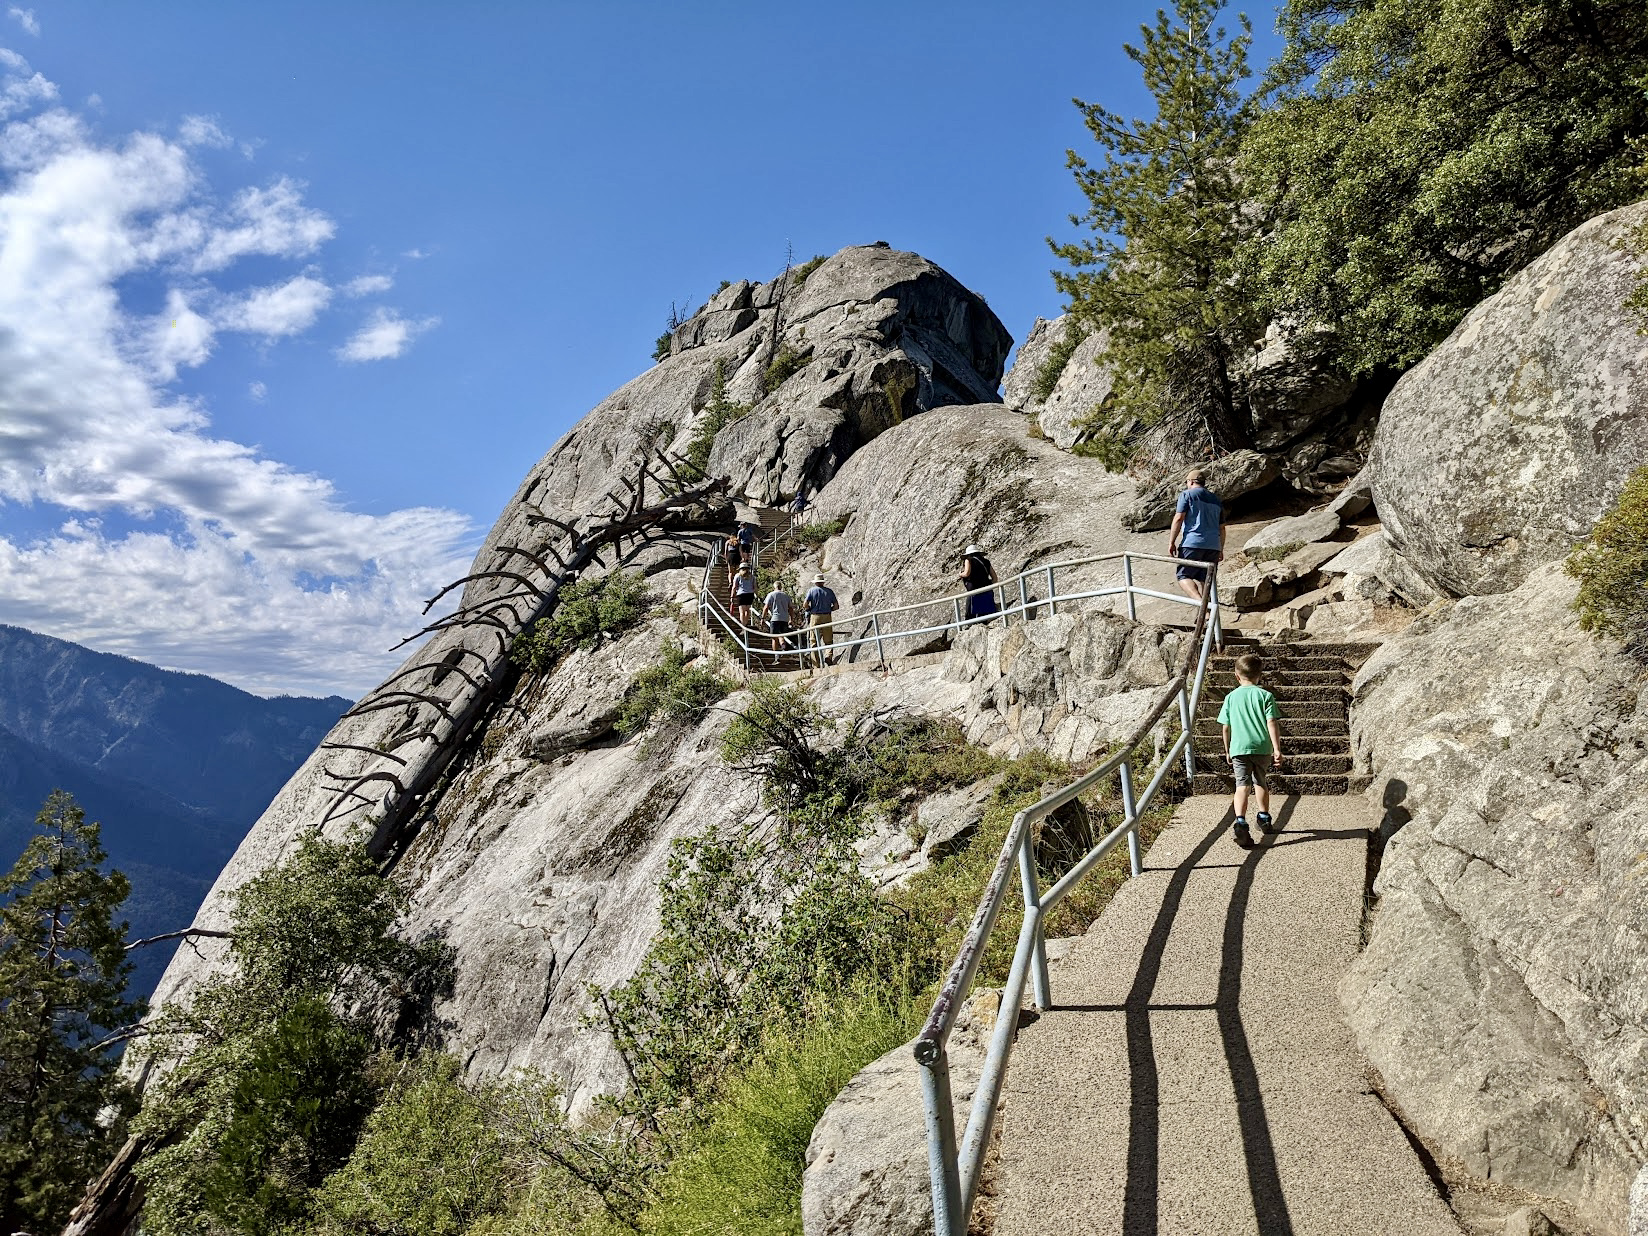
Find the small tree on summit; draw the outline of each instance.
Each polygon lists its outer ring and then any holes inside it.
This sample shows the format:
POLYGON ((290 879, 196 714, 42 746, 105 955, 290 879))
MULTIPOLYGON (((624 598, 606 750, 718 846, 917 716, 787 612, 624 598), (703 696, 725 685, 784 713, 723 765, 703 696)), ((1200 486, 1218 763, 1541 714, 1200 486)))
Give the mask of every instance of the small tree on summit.
POLYGON ((99 1116, 112 1104, 119 1108, 127 1099, 112 1073, 118 1060, 101 1043, 111 1032, 131 1025, 142 1014, 142 1003, 125 1000, 125 988, 133 966, 126 960, 125 925, 113 917, 129 892, 128 880, 117 872, 104 873, 99 824, 88 821, 70 794, 53 792, 36 819, 37 832, 9 873, 0 879, 0 1231, 58 1229, 86 1181, 101 1167, 118 1130, 99 1116))
POLYGON ((1155 117, 1131 121, 1098 105, 1074 100, 1104 154, 1103 165, 1093 166, 1071 149, 1067 161, 1090 205, 1085 215, 1071 215, 1071 222, 1092 228, 1094 237, 1066 244, 1048 242, 1071 269, 1052 275, 1078 319, 1111 332, 1105 359, 1114 369, 1114 393, 1096 412, 1096 427, 1114 437, 1135 420, 1149 426, 1176 414, 1200 418, 1215 451, 1248 446, 1251 430, 1231 369, 1255 331, 1251 311, 1242 293, 1239 260, 1254 225, 1247 216, 1235 177, 1235 161, 1252 109, 1237 87, 1249 74, 1246 55, 1252 37, 1245 15, 1235 38, 1213 25, 1224 0, 1176 0, 1172 15, 1158 10, 1155 26, 1141 27, 1141 46, 1126 45, 1156 103, 1155 117))

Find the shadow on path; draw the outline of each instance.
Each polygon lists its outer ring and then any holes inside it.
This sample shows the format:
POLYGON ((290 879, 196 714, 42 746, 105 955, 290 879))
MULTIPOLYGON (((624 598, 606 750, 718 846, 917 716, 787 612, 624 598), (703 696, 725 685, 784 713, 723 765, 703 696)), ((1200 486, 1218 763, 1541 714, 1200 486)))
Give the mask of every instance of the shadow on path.
MULTIPOLYGON (((1146 944, 1136 977, 1124 1005, 1131 1092, 1128 1156, 1122 1231, 1128 1236, 1152 1236, 1159 1231, 1160 1090, 1151 1025, 1151 1011, 1208 1010, 1208 1005, 1151 1005, 1165 949, 1192 873, 1234 821, 1230 810, 1173 872, 1146 944)), ((1215 1012, 1234 1091, 1248 1179, 1259 1231, 1268 1236, 1292 1236, 1293 1227, 1281 1185, 1276 1156, 1257 1075, 1240 1011, 1244 927, 1256 869, 1265 852, 1277 845, 1349 835, 1313 830, 1282 842, 1276 834, 1263 834, 1240 865, 1225 920, 1215 1012)), ((1299 800, 1290 796, 1277 812, 1276 826, 1284 829, 1299 800)))

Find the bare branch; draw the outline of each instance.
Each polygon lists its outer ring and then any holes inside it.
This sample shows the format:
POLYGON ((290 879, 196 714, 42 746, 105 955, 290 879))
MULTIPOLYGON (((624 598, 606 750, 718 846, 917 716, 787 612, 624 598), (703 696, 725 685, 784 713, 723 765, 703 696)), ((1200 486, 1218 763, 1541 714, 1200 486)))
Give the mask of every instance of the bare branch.
MULTIPOLYGON (((407 762, 404 759, 389 752, 378 748, 364 745, 329 741, 321 742, 321 750, 350 750, 384 757, 403 765, 407 762)), ((328 770, 324 770, 329 775, 334 775, 328 770)))
POLYGON ((128 952, 141 947, 172 940, 200 938, 234 939, 232 932, 193 927, 165 933, 128 942, 124 948, 128 952))

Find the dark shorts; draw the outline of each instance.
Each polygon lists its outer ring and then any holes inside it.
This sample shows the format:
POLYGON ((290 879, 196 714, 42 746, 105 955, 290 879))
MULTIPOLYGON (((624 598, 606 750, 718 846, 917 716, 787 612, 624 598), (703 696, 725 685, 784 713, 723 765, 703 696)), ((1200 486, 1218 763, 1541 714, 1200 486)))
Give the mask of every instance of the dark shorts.
POLYGON ((1268 780, 1274 758, 1268 754, 1235 755, 1232 759, 1234 781, 1237 786, 1253 786, 1261 788, 1268 788, 1268 780))
POLYGON ((735 594, 732 599, 732 602, 735 607, 752 607, 755 599, 753 592, 749 594, 735 594))
MULTIPOLYGON (((1219 559, 1220 550, 1181 547, 1177 557, 1198 562, 1216 563, 1219 559)), ((1206 569, 1181 565, 1176 568, 1176 578, 1180 580, 1192 580, 1198 582, 1205 582, 1207 575, 1206 569)))
POLYGON ((774 620, 769 623, 769 632, 773 635, 785 635, 791 632, 791 625, 787 622, 774 620))

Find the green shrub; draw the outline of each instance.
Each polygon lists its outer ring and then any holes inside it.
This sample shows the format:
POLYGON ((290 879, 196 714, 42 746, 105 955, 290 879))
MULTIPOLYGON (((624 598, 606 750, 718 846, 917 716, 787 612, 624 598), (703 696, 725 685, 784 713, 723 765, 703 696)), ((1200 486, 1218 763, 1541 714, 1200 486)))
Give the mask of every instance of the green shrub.
POLYGON ((832 520, 799 525, 794 531, 793 538, 798 544, 812 548, 820 546, 829 539, 842 533, 848 522, 847 517, 838 517, 832 520))
POLYGON ((1031 394, 1036 400, 1044 401, 1050 397, 1074 353, 1087 336, 1086 330, 1075 322, 1070 322, 1060 339, 1054 343, 1042 364, 1038 367, 1031 389, 1031 394))
POLYGON ((1078 423, 1077 427, 1082 435, 1071 450, 1076 455, 1099 460, 1109 473, 1124 474, 1132 465, 1138 454, 1138 446, 1132 435, 1125 429, 1109 423, 1102 407, 1095 407, 1091 415, 1078 423))
POLYGON ((1305 542, 1299 541, 1261 548, 1244 552, 1251 562, 1259 562, 1278 561, 1288 556, 1304 546, 1305 542))
POLYGON ((1629 479, 1613 511, 1604 515, 1587 539, 1569 557, 1564 568, 1580 585, 1574 604, 1582 630, 1617 638, 1635 656, 1648 658, 1648 468, 1638 468, 1629 479))
POLYGON ((660 1236, 718 1236, 726 1232, 799 1236, 801 1179, 809 1140, 826 1107, 859 1070, 913 1035, 925 1010, 920 1003, 894 1004, 876 995, 852 995, 822 1011, 818 1017, 798 1028, 776 1027, 768 1033, 755 1060, 729 1080, 709 1112, 702 1130, 692 1136, 659 1185, 659 1200, 645 1212, 642 1230, 660 1236))
POLYGON ((617 635, 636 626, 648 613, 646 584, 638 572, 616 571, 594 580, 582 581, 562 590, 556 610, 521 636, 510 652, 513 660, 535 672, 547 672, 575 648, 593 649, 603 636, 617 635))
POLYGON ((725 364, 724 360, 717 360, 713 366, 710 397, 689 437, 684 454, 685 463, 684 474, 693 478, 705 478, 716 435, 727 425, 749 413, 752 405, 733 402, 727 398, 725 364))
POLYGON ((773 360, 765 369, 762 380, 762 394, 770 394, 796 373, 800 371, 810 361, 810 352, 795 350, 786 342, 780 346, 773 360))
POLYGON ((670 641, 661 650, 659 663, 640 671, 627 688, 616 727, 626 739, 645 729, 656 719, 677 723, 689 723, 698 721, 711 705, 731 693, 734 684, 699 660, 692 664, 680 642, 670 641))
POLYGON ((672 352, 673 330, 667 330, 655 339, 655 346, 651 354, 651 359, 655 362, 660 362, 670 356, 672 352))
POLYGON ((825 255, 816 255, 791 272, 790 290, 800 290, 812 273, 818 269, 827 259, 825 255))
POLYGON ((506 1211, 517 1178, 506 1159, 506 1147, 493 1111, 495 1095, 489 1089, 473 1090, 463 1082, 460 1063, 449 1054, 428 1053, 412 1061, 371 1116, 347 1164, 327 1179, 315 1198, 315 1236, 343 1236, 364 1232, 417 1236, 459 1236, 481 1217, 506 1211))

